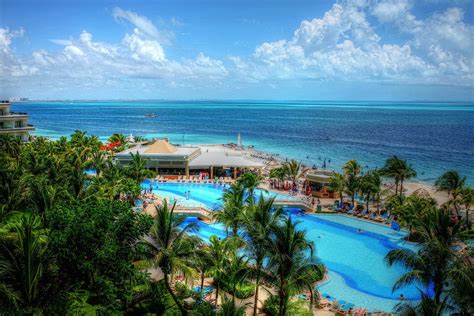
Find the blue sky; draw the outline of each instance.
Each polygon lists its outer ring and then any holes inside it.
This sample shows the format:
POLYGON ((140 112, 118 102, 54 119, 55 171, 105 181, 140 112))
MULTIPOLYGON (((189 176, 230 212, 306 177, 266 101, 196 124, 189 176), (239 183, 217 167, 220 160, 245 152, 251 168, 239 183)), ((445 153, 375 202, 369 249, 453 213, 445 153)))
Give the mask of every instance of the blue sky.
POLYGON ((181 0, 151 1, 44 1, 1 0, 0 5, 0 97, 21 97, 59 99, 137 99, 290 99, 345 100, 474 100, 474 94, 474 2, 467 0, 440 1, 379 0, 329 1, 290 0, 262 1, 255 0, 185 1, 181 0))

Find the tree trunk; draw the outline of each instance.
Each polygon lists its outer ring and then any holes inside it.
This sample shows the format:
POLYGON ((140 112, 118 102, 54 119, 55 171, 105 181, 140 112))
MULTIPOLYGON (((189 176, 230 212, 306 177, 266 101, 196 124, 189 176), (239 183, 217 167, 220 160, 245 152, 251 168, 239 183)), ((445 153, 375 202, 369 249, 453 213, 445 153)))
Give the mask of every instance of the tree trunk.
MULTIPOLYGON (((253 315, 256 316, 257 314, 258 303, 259 293, 259 288, 260 276, 260 272, 257 272, 256 280, 255 285, 254 305, 253 310, 253 315)), ((256 268, 259 269, 259 267, 256 268)))
POLYGON ((436 305, 439 306, 439 305, 441 301, 441 295, 443 291, 443 279, 442 274, 437 273, 435 272, 433 280, 434 284, 434 289, 435 293, 434 300, 436 305))
POLYGON ((280 293, 279 296, 280 296, 279 299, 279 315, 281 316, 285 316, 286 310, 285 312, 284 305, 284 297, 282 293, 280 293))
POLYGON ((466 228, 468 231, 470 227, 469 226, 469 206, 466 206, 466 228))
POLYGON ((309 308, 311 313, 313 313, 312 309, 313 307, 314 300, 314 296, 312 287, 310 287, 310 301, 309 308))
POLYGON ((376 210, 378 215, 380 215, 380 194, 381 193, 377 194, 377 199, 376 197, 377 201, 376 210))
POLYGON ((215 304, 217 308, 218 304, 218 300, 219 296, 218 297, 219 293, 219 286, 217 281, 216 284, 216 304, 215 304))
POLYGON ((366 208, 368 212, 369 208, 370 195, 367 195, 366 208))
POLYGON ((403 195, 403 181, 405 180, 401 179, 400 180, 400 197, 404 196, 403 195))
POLYGON ((398 189, 399 181, 397 180, 395 180, 395 195, 398 195, 398 189))
POLYGON ((200 290, 201 296, 203 292, 204 280, 205 276, 204 272, 201 272, 201 281, 200 290))
POLYGON ((458 194, 453 192, 452 197, 453 195, 453 204, 457 219, 459 216, 459 211, 458 207, 457 198, 458 194))
MULTIPOLYGON (((286 286, 284 285, 280 288, 279 293, 279 314, 280 316, 284 316, 286 315, 287 305, 287 301, 286 286)), ((285 284, 285 282, 282 283, 285 284)))
POLYGON ((164 277, 165 285, 167 289, 173 300, 181 312, 182 315, 185 316, 187 315, 187 311, 184 308, 180 303, 174 293, 169 283, 169 274, 167 273, 165 273, 164 277))

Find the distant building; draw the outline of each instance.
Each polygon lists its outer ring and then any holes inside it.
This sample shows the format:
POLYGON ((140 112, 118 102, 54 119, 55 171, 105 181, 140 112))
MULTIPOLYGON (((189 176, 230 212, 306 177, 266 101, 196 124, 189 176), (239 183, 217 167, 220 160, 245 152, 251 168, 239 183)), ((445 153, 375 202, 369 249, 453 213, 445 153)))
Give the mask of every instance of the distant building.
POLYGON ((219 176, 225 176, 236 177, 238 173, 244 169, 261 170, 265 165, 261 162, 255 160, 250 157, 242 155, 242 153, 231 148, 225 148, 221 146, 204 145, 202 146, 175 146, 171 144, 165 139, 160 139, 153 142, 139 145, 116 154, 117 161, 122 164, 128 164, 132 158, 130 153, 138 154, 147 160, 147 168, 156 170, 160 175, 175 176, 184 175, 182 176, 196 175, 206 173, 212 179, 219 176))
POLYGON ((35 130, 33 126, 28 124, 29 115, 26 113, 11 112, 10 107, 11 105, 9 101, 0 101, 0 134, 9 134, 13 136, 18 137, 23 141, 28 141, 29 132, 35 130))
POLYGON ((327 170, 312 170, 306 173, 305 177, 311 187, 313 196, 320 198, 337 198, 338 194, 329 190, 330 181, 332 174, 333 176, 333 171, 327 170))

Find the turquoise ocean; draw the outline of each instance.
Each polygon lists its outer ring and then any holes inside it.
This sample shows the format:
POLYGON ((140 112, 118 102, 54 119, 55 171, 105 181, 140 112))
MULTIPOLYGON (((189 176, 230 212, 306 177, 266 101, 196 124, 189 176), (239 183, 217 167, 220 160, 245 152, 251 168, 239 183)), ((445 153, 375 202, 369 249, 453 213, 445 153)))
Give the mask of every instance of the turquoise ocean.
POLYGON ((172 142, 183 144, 237 142, 237 133, 241 133, 244 145, 254 145, 256 149, 279 155, 284 158, 294 158, 307 164, 321 167, 325 159, 327 167, 339 170, 345 161, 357 158, 365 168, 380 167, 389 156, 396 155, 408 160, 418 172, 417 180, 432 182, 445 170, 454 169, 467 176, 469 183, 474 184, 474 102, 353 102, 313 101, 104 101, 78 102, 64 101, 60 102, 41 102, 13 103, 12 111, 30 113, 30 121, 37 129, 35 134, 55 138, 73 133, 77 128, 104 139, 113 133, 120 133, 154 137, 169 137, 172 142), (152 112, 158 117, 148 118, 144 116, 152 112))

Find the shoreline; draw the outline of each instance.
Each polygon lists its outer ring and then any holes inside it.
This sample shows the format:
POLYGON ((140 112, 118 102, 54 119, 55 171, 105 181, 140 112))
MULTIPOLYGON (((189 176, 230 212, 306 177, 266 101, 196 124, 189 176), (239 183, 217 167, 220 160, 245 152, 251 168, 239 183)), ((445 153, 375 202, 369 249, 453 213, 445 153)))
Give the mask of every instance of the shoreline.
MULTIPOLYGON (((237 152, 251 159, 259 161, 265 164, 264 172, 267 174, 271 168, 275 168, 282 164, 287 160, 294 159, 286 156, 281 156, 280 154, 267 152, 257 148, 252 145, 246 145, 239 147, 234 143, 187 143, 185 144, 175 144, 178 146, 191 146, 214 147, 221 147, 226 150, 237 152)), ((438 205, 441 205, 449 199, 447 192, 437 192, 434 186, 434 182, 432 182, 415 178, 404 182, 404 191, 406 195, 409 195, 415 191, 421 189, 426 190, 430 195, 433 198, 437 201, 438 205)), ((52 137, 37 135, 38 136, 47 138, 53 140, 57 140, 57 137, 52 137)), ((306 164, 302 163, 303 166, 311 171, 311 167, 306 164)), ((324 169, 318 168, 318 170, 323 170, 336 171, 333 169, 324 169)), ((386 180, 385 179, 384 184, 394 184, 386 180)))
MULTIPOLYGON (((449 195, 445 192, 441 192, 436 190, 434 183, 428 181, 417 179, 416 178, 404 182, 404 191, 407 196, 420 189, 426 190, 430 195, 433 198, 437 201, 438 205, 442 205, 449 200, 449 195)), ((280 165, 285 162, 285 159, 281 156, 269 153, 259 150, 254 147, 249 148, 245 147, 241 149, 248 154, 256 154, 273 159, 277 164, 276 166, 280 165)), ((386 180, 382 182, 385 184, 394 184, 386 180)), ((304 167, 311 169, 311 167, 303 164, 304 167)), ((320 170, 326 170, 335 171, 330 169, 317 169, 320 170)))

